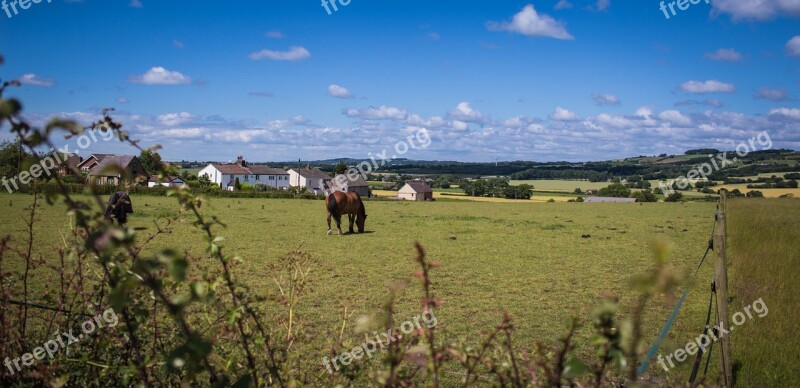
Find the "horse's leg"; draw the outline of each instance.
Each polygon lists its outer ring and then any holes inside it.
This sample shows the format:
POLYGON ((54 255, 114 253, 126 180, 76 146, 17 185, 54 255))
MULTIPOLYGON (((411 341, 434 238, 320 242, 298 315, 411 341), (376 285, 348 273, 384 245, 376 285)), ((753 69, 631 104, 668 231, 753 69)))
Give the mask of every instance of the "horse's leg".
POLYGON ((355 214, 350 214, 348 215, 349 223, 349 233, 353 234, 354 232, 354 226, 355 214))
POLYGON ((342 233, 341 226, 341 215, 339 215, 335 217, 335 221, 337 226, 338 233, 341 237, 342 233))
POLYGON ((330 212, 329 211, 327 218, 327 224, 328 226, 327 235, 331 235, 332 234, 331 225, 331 218, 332 216, 330 212))

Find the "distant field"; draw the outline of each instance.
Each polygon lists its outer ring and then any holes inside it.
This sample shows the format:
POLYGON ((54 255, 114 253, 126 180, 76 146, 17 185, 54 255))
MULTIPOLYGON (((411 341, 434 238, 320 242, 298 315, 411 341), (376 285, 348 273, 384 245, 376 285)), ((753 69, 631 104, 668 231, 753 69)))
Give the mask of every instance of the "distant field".
POLYGON ((735 378, 737 386, 746 387, 796 387, 800 386, 800 368, 796 365, 800 358, 800 321, 796 318, 800 307, 798 279, 800 279, 800 199, 736 199, 728 202, 728 253, 730 294, 732 301, 729 308, 730 314, 734 314, 761 297, 768 308, 768 314, 761 318, 755 317, 736 329, 731 337, 733 362, 739 365, 735 378))
POLYGON ((582 180, 512 180, 509 184, 514 185, 526 184, 534 186, 535 190, 540 191, 559 191, 572 193, 576 188, 580 188, 581 190, 600 189, 608 186, 610 184, 606 182, 593 182, 582 180))
POLYGON ((785 189, 766 189, 752 188, 754 189, 747 188, 747 184, 738 184, 734 185, 726 185, 716 186, 711 189, 716 190, 725 189, 731 191, 735 189, 739 189, 742 193, 746 193, 750 191, 759 191, 763 193, 765 197, 770 198, 776 198, 782 195, 788 194, 792 194, 796 197, 800 198, 800 188, 794 189, 789 188, 785 189))

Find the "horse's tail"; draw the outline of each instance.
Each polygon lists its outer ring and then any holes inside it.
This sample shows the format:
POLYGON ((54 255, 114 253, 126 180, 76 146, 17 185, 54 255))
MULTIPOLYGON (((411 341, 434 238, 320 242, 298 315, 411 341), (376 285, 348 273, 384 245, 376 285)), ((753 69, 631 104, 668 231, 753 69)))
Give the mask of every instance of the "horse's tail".
POLYGON ((335 196, 333 193, 328 196, 327 205, 328 210, 332 215, 338 219, 340 217, 339 216, 336 204, 335 196))

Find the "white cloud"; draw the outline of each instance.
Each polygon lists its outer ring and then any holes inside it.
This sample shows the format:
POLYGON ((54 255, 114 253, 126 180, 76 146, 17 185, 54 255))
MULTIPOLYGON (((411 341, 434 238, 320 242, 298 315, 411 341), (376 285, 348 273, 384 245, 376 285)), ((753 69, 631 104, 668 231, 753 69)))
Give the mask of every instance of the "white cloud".
POLYGON ((734 93, 736 90, 733 84, 726 83, 715 80, 708 80, 706 81, 690 81, 683 83, 680 87, 681 90, 687 93, 697 94, 716 93, 734 93))
POLYGON ((527 36, 542 36, 565 40, 575 39, 566 29, 564 24, 547 15, 538 13, 532 4, 528 4, 518 13, 513 16, 512 20, 499 23, 497 22, 487 22, 488 29, 494 31, 507 31, 520 34, 527 36))
POLYGON ((143 8, 143 5, 141 1, 139 0, 132 0, 129 5, 130 7, 137 8, 143 8))
POLYGON ((339 85, 331 84, 328 88, 328 94, 333 97, 345 99, 352 99, 354 96, 349 90, 339 85))
POLYGON ((743 60, 743 56, 738 52, 734 49, 730 48, 731 49, 719 49, 713 52, 706 53, 706 57, 713 60, 731 62, 739 62, 743 60))
POLYGON ((549 117, 551 120, 560 121, 576 121, 581 120, 581 117, 576 113, 564 108, 557 106, 554 111, 549 117))
POLYGON ((173 46, 177 48, 181 49, 185 47, 185 44, 181 41, 176 39, 172 41, 173 46))
POLYGON ((309 58, 311 55, 309 51, 303 47, 299 46, 292 46, 286 51, 275 51, 266 49, 256 52, 250 54, 250 59, 255 60, 268 59, 280 61, 296 61, 309 58))
POLYGON ((344 111, 348 117, 355 118, 359 118, 369 120, 404 120, 408 115, 407 111, 405 110, 394 107, 389 107, 384 105, 379 107, 380 108, 371 107, 360 109, 351 108, 344 111))
POLYGON ((791 56, 800 56, 800 35, 796 36, 795 36, 786 43, 786 46, 787 54, 791 56))
POLYGON ((774 109, 769 112, 769 116, 772 118, 789 119, 795 121, 800 121, 800 109, 796 108, 781 108, 777 109, 774 109))
POLYGON ((713 9, 712 14, 728 14, 734 21, 745 20, 753 20, 762 21, 771 19, 778 15, 797 17, 800 16, 800 1, 794 0, 714 0, 712 3, 713 9))
POLYGON ((457 105, 457 107, 449 112, 448 115, 451 119, 458 120, 466 122, 481 123, 484 121, 483 116, 480 112, 473 109, 468 102, 462 102, 457 105))
POLYGON ((162 67, 158 66, 152 68, 147 72, 141 75, 129 77, 128 82, 147 85, 172 85, 187 84, 191 83, 191 78, 177 71, 170 71, 162 67))
POLYGON ((611 105, 619 105, 622 103, 617 96, 610 94, 593 94, 592 97, 596 104, 600 106, 611 105))
POLYGON ((660 113, 658 117, 660 119, 676 125, 683 126, 688 126, 692 124, 692 122, 690 118, 684 115, 680 112, 675 110, 667 110, 660 113))
POLYGON ((171 127, 183 124, 192 120, 196 117, 187 112, 181 112, 179 113, 172 113, 160 115, 157 118, 158 122, 165 126, 171 127))
POLYGON ((274 31, 269 31, 264 34, 269 38, 274 39, 281 39, 285 38, 285 34, 281 31, 277 30, 272 30, 274 31))
POLYGON ((782 101, 788 100, 788 95, 785 89, 761 87, 754 95, 754 98, 759 99, 763 99, 777 102, 782 101))
POLYGON ((19 82, 24 85, 38 86, 43 87, 52 87, 55 83, 55 79, 49 78, 41 77, 33 73, 28 73, 19 78, 19 82))
POLYGON ((555 9, 558 10, 565 9, 569 9, 573 8, 573 6, 569 0, 559 0, 557 4, 555 5, 555 9))
POLYGON ((603 11, 607 10, 610 6, 611 4, 611 0, 598 0, 595 7, 598 11, 603 11))
POLYGON ((116 100, 118 103, 125 104, 129 102, 129 100, 127 98, 123 97, 118 97, 116 100))

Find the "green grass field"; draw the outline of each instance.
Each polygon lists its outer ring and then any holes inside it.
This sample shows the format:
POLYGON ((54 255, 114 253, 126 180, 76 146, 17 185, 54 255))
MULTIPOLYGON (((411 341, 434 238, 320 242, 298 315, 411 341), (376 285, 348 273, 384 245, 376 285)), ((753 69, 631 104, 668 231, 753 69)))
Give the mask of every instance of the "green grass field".
MULTIPOLYGON (((629 277, 652 267, 651 243, 658 238, 671 242, 670 264, 680 271, 691 271, 703 253, 713 220, 714 203, 583 204, 579 203, 530 204, 462 202, 367 202, 367 234, 326 236, 325 210, 322 201, 209 198, 204 208, 206 213, 218 215, 228 227, 218 232, 226 238, 225 249, 243 258, 234 272, 258 293, 275 289, 268 266, 295 248, 310 253, 319 262, 311 271, 312 287, 297 311, 306 325, 324 331, 338 332, 344 307, 356 314, 345 321, 346 335, 353 337, 357 316, 379 313, 393 280, 410 279, 415 269, 413 243, 417 240, 427 248, 429 260, 442 262, 444 266, 433 273, 434 290, 445 303, 437 312, 438 327, 447 341, 463 338, 475 342, 498 323, 506 309, 515 320, 517 348, 531 349, 538 339, 550 344, 565 330, 568 319, 573 315, 587 321, 590 309, 608 291, 620 296, 624 306, 629 306, 635 296, 629 288, 629 277)), ((49 261, 70 223, 62 207, 44 205, 40 211, 35 250, 49 261)), ((130 224, 141 237, 155 231, 154 220, 175 214, 173 199, 137 195, 130 224)), ((694 287, 669 338, 669 343, 683 343, 697 333, 706 309, 706 287, 694 287)), ((24 195, 0 195, 0 235, 10 234, 21 240, 25 232, 24 215, 33 197, 24 195)), ((189 222, 177 225, 171 233, 159 237, 145 249, 151 253, 169 246, 204 257, 205 243, 189 222)), ((675 303, 664 297, 647 306, 644 322, 645 338, 654 339, 675 303)), ((397 319, 406 320, 418 314, 420 292, 415 282, 398 304, 397 319)), ((322 336, 301 345, 304 351, 321 354, 329 347, 331 338, 322 336)), ((578 333, 578 353, 589 356, 589 327, 583 326, 578 333)), ((712 265, 705 266, 699 277, 701 285, 713 276, 712 265)), ((690 361, 670 373, 688 376, 690 361)), ((49 282, 43 272, 34 277, 37 288, 49 282)), ((664 374, 656 365, 649 370, 654 374, 664 374)))
POLYGON ((732 299, 729 310, 732 315, 759 298, 769 307, 767 315, 747 321, 731 335, 732 355, 734 362, 737 385, 742 387, 759 386, 800 386, 800 369, 796 366, 800 358, 800 324, 796 316, 800 308, 800 299, 797 295, 800 272, 800 228, 797 223, 800 218, 800 199, 772 199, 744 200, 738 199, 729 202, 728 231, 728 252, 730 295, 732 299))

